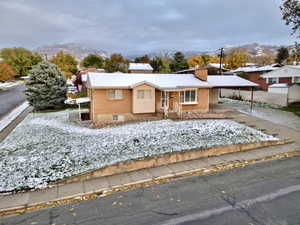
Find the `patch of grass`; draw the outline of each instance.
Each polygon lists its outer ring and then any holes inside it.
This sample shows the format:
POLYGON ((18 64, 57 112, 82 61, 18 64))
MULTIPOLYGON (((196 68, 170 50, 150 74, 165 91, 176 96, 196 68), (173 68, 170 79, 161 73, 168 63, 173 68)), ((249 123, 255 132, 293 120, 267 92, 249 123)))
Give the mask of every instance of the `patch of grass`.
POLYGON ((281 108, 282 110, 292 112, 296 115, 300 117, 300 104, 298 101, 297 103, 293 103, 288 106, 282 107, 281 108))

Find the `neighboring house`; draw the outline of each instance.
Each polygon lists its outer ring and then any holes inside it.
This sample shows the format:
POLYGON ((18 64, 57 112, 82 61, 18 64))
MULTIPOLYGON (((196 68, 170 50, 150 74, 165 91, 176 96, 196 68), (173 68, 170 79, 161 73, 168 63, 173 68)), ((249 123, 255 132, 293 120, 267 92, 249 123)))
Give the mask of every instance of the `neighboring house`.
POLYGON ((270 72, 263 75, 262 76, 262 77, 268 85, 277 84, 287 84, 296 83, 300 84, 300 66, 285 66, 275 71, 270 72))
POLYGON ((179 115, 183 113, 194 112, 205 113, 209 111, 209 103, 218 103, 218 88, 227 87, 253 87, 257 85, 237 76, 208 76, 207 69, 196 69, 194 74, 133 74, 125 73, 121 74, 97 73, 88 73, 87 85, 88 91, 88 95, 90 99, 90 114, 91 120, 95 123, 108 123, 129 120, 136 117, 153 115, 154 114, 163 114, 167 116, 172 114, 179 115))
POLYGON ((280 69, 281 65, 277 64, 272 64, 274 65, 269 65, 258 67, 249 66, 251 67, 241 67, 237 69, 232 71, 234 73, 246 79, 255 83, 259 84, 260 88, 261 89, 267 91, 268 87, 268 85, 265 80, 265 79, 262 78, 262 75, 266 73, 280 69))
POLYGON ((130 63, 129 66, 129 73, 152 73, 153 71, 153 70, 152 66, 148 63, 130 63))
POLYGON ((105 73, 105 71, 104 69, 94 68, 83 68, 85 69, 80 69, 77 74, 76 77, 74 84, 79 92, 84 91, 86 90, 87 74, 87 73, 91 72, 100 73, 105 73))
MULTIPOLYGON (((225 73, 229 71, 228 69, 224 68, 224 64, 221 65, 221 70, 220 69, 220 64, 216 63, 209 63, 208 65, 203 68, 206 68, 208 71, 208 75, 216 75, 220 74, 220 70, 222 73, 225 73)), ((176 74, 185 74, 194 73, 195 71, 198 67, 193 67, 185 70, 177 71, 176 74)))

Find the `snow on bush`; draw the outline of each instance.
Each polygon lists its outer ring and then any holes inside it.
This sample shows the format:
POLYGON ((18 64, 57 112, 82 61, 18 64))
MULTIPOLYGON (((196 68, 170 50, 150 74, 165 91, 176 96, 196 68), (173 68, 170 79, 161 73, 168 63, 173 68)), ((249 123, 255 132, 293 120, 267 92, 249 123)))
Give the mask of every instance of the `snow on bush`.
POLYGON ((96 130, 82 127, 74 123, 68 121, 68 110, 63 112, 30 114, 0 145, 0 191, 10 191, 31 188, 45 187, 49 181, 53 181, 122 161, 172 152, 216 146, 274 140, 275 138, 256 130, 229 120, 206 120, 174 121, 168 120, 136 123, 96 130))

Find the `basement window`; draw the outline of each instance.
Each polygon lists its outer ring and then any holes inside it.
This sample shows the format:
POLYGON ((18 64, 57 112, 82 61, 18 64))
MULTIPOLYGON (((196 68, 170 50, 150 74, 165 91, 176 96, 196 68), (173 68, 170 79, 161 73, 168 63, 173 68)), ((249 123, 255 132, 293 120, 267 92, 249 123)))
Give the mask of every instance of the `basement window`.
POLYGON ((195 89, 190 89, 192 90, 188 90, 182 91, 180 93, 180 103, 183 104, 197 104, 197 90, 195 89))
POLYGON ((113 115, 112 118, 113 121, 124 121, 124 116, 122 115, 113 115))

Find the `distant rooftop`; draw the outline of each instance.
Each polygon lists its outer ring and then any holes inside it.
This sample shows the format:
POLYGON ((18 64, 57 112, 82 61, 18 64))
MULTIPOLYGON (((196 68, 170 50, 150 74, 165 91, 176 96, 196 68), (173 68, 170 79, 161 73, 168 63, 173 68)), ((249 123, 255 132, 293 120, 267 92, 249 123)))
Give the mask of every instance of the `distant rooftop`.
POLYGON ((278 69, 281 67, 277 64, 271 64, 273 65, 269 65, 258 67, 249 66, 247 67, 241 67, 237 69, 232 71, 232 72, 236 73, 243 72, 258 72, 273 71, 278 69))
POLYGON ((140 70, 153 71, 153 70, 152 66, 148 63, 130 63, 129 66, 129 70, 140 70))

